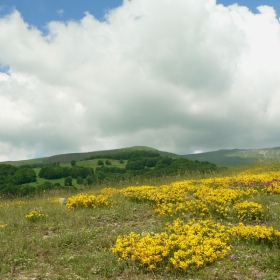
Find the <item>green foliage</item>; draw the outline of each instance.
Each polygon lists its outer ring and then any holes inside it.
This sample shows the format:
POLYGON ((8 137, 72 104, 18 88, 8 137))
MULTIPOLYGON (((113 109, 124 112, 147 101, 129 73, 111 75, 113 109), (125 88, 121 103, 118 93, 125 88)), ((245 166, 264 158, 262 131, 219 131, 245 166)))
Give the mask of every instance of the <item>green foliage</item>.
POLYGON ((82 177, 83 179, 85 178, 89 175, 94 173, 94 170, 91 168, 84 167, 78 166, 73 167, 70 171, 69 174, 71 177, 77 179, 75 178, 82 177))
POLYGON ((64 185, 67 186, 72 186, 72 177, 69 176, 65 178, 64 185))
POLYGON ((28 185, 11 185, 7 186, 2 189, 1 190, 1 194, 7 197, 14 197, 30 195, 35 193, 36 191, 36 187, 28 185))
POLYGON ((163 157, 159 159, 156 165, 156 168, 165 168, 169 166, 173 161, 174 160, 170 157, 163 157))
POLYGON ((39 178, 50 179, 58 179, 70 176, 74 178, 80 177, 85 178, 90 174, 93 174, 94 172, 92 168, 83 167, 79 166, 75 166, 71 168, 67 167, 63 167, 58 165, 49 165, 42 168, 41 169, 38 174, 39 178))
POLYGON ((113 173, 117 173, 122 174, 127 172, 128 171, 124 168, 114 167, 109 167, 104 166, 100 167, 97 167, 96 169, 96 173, 100 174, 101 173, 106 173, 104 174, 113 173))
POLYGON ((35 190, 32 186, 26 185, 22 185, 25 184, 33 182, 36 182, 36 174, 35 172, 30 166, 26 165, 18 167, 6 164, 2 164, 4 165, 0 165, 0 194, 6 196, 27 195, 35 192, 35 190))
POLYGON ((14 174, 18 169, 18 168, 9 164, 0 164, 0 177, 3 176, 14 175, 14 174))
POLYGON ((53 165, 50 165, 42 167, 38 175, 40 177, 38 178, 51 179, 57 179, 69 176, 70 172, 70 168, 61 166, 56 164, 51 164, 53 165))
POLYGON ((129 170, 141 170, 145 169, 145 160, 134 160, 132 161, 128 161, 127 166, 126 164, 126 169, 129 170))
POLYGON ((29 166, 20 166, 16 172, 14 173, 13 178, 14 184, 18 185, 20 184, 24 184, 32 182, 36 182, 36 178, 37 178, 35 171, 29 166))
POLYGON ((202 162, 194 161, 182 158, 174 158, 167 156, 161 157, 159 153, 152 151, 143 151, 136 150, 132 151, 124 151, 108 155, 107 159, 103 153, 102 158, 91 161, 83 161, 90 163, 82 166, 80 161, 77 165, 75 160, 72 160, 71 165, 65 166, 58 163, 43 165, 41 169, 37 168, 35 172, 30 166, 24 165, 18 167, 6 164, 0 165, 0 194, 12 196, 17 195, 24 195, 36 192, 39 193, 43 191, 54 189, 58 189, 71 186, 72 188, 73 179, 77 179, 77 184, 82 185, 93 185, 107 183, 115 183, 126 180, 130 180, 150 178, 157 178, 165 176, 182 175, 189 172, 204 173, 218 170, 217 166, 208 162, 202 162), (44 182, 43 179, 50 180, 60 180, 61 185, 54 185, 53 182, 44 182), (26 187, 25 185, 33 182, 32 188, 26 187), (38 183, 34 184, 36 181, 36 172, 38 173, 38 183), (127 164, 121 166, 120 162, 124 162, 124 158, 127 164))
POLYGON ((158 161, 158 158, 149 158, 146 163, 146 166, 149 167, 155 167, 158 161))
POLYGON ((96 159, 100 158, 104 158, 120 160, 139 159, 145 157, 158 157, 161 155, 157 152, 148 150, 133 150, 131 151, 124 151, 116 153, 109 154, 93 155, 85 159, 86 160, 96 159))
POLYGON ((84 180, 83 177, 79 176, 80 177, 77 177, 76 181, 78 182, 76 183, 80 185, 83 184, 84 180))

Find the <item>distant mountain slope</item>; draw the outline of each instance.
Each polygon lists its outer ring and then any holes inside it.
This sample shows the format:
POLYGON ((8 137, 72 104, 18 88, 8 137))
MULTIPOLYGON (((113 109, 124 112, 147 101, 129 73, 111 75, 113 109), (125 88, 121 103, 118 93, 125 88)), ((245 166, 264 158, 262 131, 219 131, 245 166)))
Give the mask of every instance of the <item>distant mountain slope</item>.
POLYGON ((158 152, 161 156, 167 156, 175 158, 181 157, 200 161, 207 161, 215 164, 219 166, 233 166, 244 165, 256 162, 267 161, 267 160, 274 161, 280 160, 280 147, 259 149, 233 149, 213 151, 204 153, 196 154, 178 155, 176 154, 158 150, 150 147, 142 146, 135 146, 119 149, 106 150, 80 153, 72 153, 56 155, 48 157, 42 158, 33 159, 17 161, 13 161, 1 162, 17 166, 25 164, 36 165, 34 164, 51 163, 69 163, 73 160, 79 161, 94 155, 102 155, 122 152, 126 151, 141 150, 147 150, 154 151, 158 152))
POLYGON ((161 156, 180 157, 179 155, 163 151, 160 151, 156 149, 150 147, 142 146, 135 146, 131 147, 123 148, 119 149, 107 150, 89 152, 81 153, 75 153, 61 154, 43 158, 25 160, 17 161, 13 161, 1 162, 4 163, 9 164, 17 166, 25 164, 29 164, 31 165, 45 163, 69 163, 73 160, 77 161, 82 160, 89 157, 94 155, 98 155, 118 153, 123 151, 136 150, 149 150, 158 152, 161 156))
POLYGON ((185 158, 201 161, 208 161, 215 164, 219 166, 233 166, 244 165, 256 162, 269 161, 276 161, 280 160, 280 147, 274 147, 276 148, 253 149, 243 149, 221 150, 203 153, 183 155, 182 157, 187 157, 185 158))

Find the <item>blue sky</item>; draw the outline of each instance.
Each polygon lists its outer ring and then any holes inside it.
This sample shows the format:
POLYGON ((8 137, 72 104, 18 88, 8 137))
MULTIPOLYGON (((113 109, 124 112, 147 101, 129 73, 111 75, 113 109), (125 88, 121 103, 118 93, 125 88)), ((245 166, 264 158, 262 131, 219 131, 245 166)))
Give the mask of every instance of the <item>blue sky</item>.
POLYGON ((280 24, 279 19, 280 13, 279 0, 241 0, 229 9, 216 4, 230 5, 235 2, 230 0, 172 0, 127 0, 123 2, 114 0, 0 0, 0 161, 22 159, 66 153, 85 152, 136 146, 147 146, 179 154, 237 148, 243 149, 276 147, 280 145, 280 113, 279 109, 280 99, 280 24), (274 10, 266 5, 275 7, 278 12, 276 18, 274 10), (264 6, 257 10, 258 5, 264 6))
MULTIPOLYGON (((47 22, 54 21, 60 21, 79 20, 84 17, 84 12, 87 11, 93 15, 99 20, 104 20, 104 14, 109 10, 117 7, 121 5, 123 1, 121 0, 46 0, 0 0, 0 15, 4 15, 10 13, 15 8, 20 12, 26 22, 35 26, 44 31, 44 28, 47 22)), ((237 0, 239 1, 231 0, 217 0, 217 3, 228 5, 236 3, 240 5, 246 6, 255 13, 257 13, 256 7, 260 5, 266 5, 273 6, 277 12, 278 16, 280 13, 280 0, 237 0)))

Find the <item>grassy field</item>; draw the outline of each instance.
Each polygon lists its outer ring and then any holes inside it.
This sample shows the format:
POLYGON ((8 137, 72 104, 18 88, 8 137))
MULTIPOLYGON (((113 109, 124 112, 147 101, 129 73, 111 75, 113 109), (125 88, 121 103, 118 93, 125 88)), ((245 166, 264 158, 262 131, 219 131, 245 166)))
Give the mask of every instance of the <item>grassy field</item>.
POLYGON ((136 279, 187 279, 191 280, 238 279, 258 279, 269 280, 280 279, 280 226, 279 222, 280 214, 279 198, 280 194, 280 166, 275 164, 264 166, 253 166, 247 169, 238 167, 229 169, 222 174, 214 174, 206 176, 162 178, 150 181, 130 182, 131 186, 125 182, 112 186, 100 186, 95 189, 85 189, 76 193, 70 193, 64 190, 54 190, 32 198, 0 199, 0 279, 136 279), (63 197, 69 198, 66 205, 62 205, 57 201, 63 197))

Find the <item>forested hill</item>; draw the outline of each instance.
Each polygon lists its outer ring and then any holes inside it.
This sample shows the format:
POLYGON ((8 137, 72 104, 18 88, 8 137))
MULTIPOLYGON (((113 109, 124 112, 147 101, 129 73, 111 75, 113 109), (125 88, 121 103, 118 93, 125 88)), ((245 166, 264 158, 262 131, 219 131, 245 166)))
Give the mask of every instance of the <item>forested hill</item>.
POLYGON ((9 164, 17 166, 22 165, 30 165, 34 166, 37 164, 39 165, 43 163, 43 164, 48 163, 69 163, 73 160, 78 161, 91 157, 95 157, 107 154, 116 154, 121 152, 132 151, 136 151, 142 150, 153 151, 157 152, 162 156, 169 156, 174 158, 176 157, 180 157, 180 156, 176 154, 163 151, 160 151, 156 149, 144 146, 132 146, 134 147, 129 147, 125 148, 108 150, 96 151, 80 153, 73 153, 61 154, 48 157, 34 159, 15 161, 9 161, 3 162, 1 163, 9 164))
MULTIPOLYGON (((73 156, 74 154, 68 154, 67 159, 71 163, 64 163, 58 162, 52 163, 47 161, 33 162, 28 165, 22 165, 16 166, 8 164, 0 164, 0 195, 9 196, 19 196, 42 192, 48 190, 64 188, 79 188, 79 186, 86 186, 90 187, 107 183, 111 184, 122 181, 128 182, 137 179, 148 179, 157 178, 165 176, 173 176, 191 174, 214 172, 220 170, 216 165, 208 162, 201 162, 184 158, 171 156, 161 155, 159 151, 152 149, 144 149, 140 150, 134 149, 127 149, 116 152, 108 151, 105 153, 95 153, 81 160, 76 161, 73 156)), ((67 158, 61 158, 57 155, 56 160, 66 159, 67 158)))

